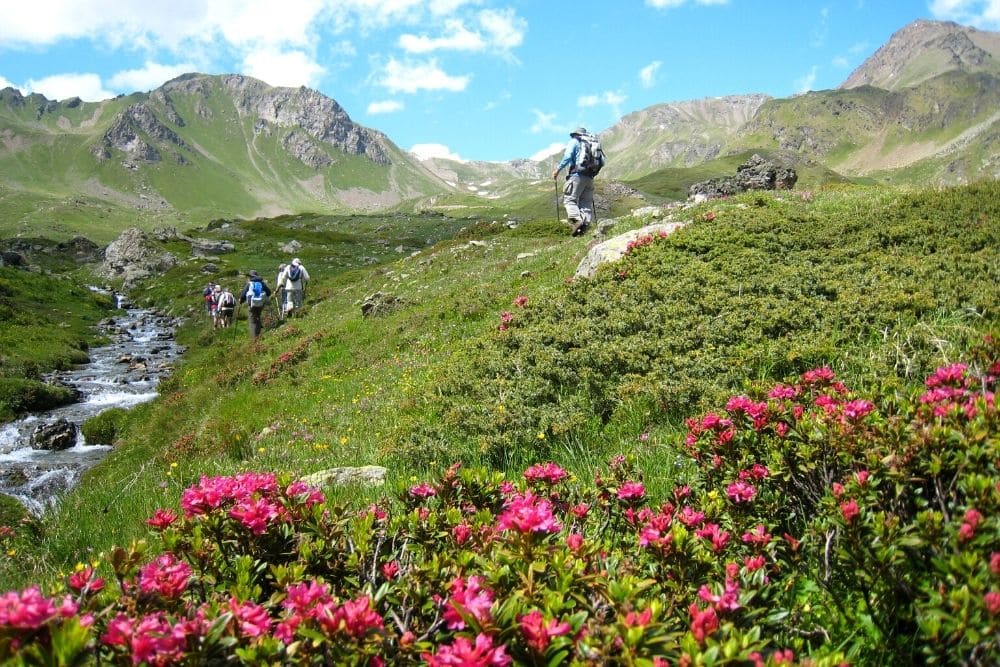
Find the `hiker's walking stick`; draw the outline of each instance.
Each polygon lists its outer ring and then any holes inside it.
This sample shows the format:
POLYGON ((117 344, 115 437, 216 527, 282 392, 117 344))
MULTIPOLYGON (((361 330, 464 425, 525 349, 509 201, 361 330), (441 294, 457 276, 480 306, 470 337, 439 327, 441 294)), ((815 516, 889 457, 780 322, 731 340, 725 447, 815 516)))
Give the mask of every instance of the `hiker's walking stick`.
POLYGON ((557 223, 561 222, 559 208, 559 190, 558 177, 553 179, 555 190, 555 208, 557 223))

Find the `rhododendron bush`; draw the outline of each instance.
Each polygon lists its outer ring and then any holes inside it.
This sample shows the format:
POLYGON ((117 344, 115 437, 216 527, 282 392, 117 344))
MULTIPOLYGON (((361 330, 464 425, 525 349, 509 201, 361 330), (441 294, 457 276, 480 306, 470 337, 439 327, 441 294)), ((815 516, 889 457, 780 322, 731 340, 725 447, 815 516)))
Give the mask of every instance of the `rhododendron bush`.
POLYGON ((913 396, 861 397, 822 367, 689 420, 681 448, 698 470, 666 498, 652 499, 629 457, 617 456, 595 480, 579 481, 553 462, 538 463, 516 478, 455 465, 402 493, 401 498, 350 511, 327 502, 320 490, 278 474, 249 472, 228 477, 205 477, 182 493, 180 508, 163 508, 149 518, 150 539, 116 551, 103 563, 81 566, 58 586, 9 592, 0 597, 0 654, 17 664, 65 664, 89 660, 110 664, 313 664, 544 665, 565 664, 706 665, 994 663, 1000 658, 1000 485, 995 399, 999 347, 991 338, 964 363, 941 367, 913 396))

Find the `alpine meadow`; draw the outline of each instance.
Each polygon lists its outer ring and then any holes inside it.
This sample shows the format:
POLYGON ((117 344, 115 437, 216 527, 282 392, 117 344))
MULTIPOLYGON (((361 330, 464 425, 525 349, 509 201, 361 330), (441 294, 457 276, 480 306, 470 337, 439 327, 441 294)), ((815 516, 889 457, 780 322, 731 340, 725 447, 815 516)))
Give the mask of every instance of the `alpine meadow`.
POLYGON ((150 91, 93 102, 0 90, 0 612, 0 663, 7 665, 483 665, 777 666, 996 665, 1000 655, 1000 278, 1000 33, 923 19, 903 27, 835 89, 779 98, 753 93, 660 104, 627 114, 599 134, 608 165, 594 178, 596 219, 582 237, 571 236, 552 168, 562 154, 498 163, 415 157, 382 132, 356 124, 336 101, 310 88, 276 87, 243 74, 183 74, 150 91), (59 476, 43 467, 39 432, 59 408, 88 402, 64 377, 127 332, 126 309, 170 322, 170 331, 116 360, 113 375, 131 371, 152 399, 108 408, 77 423, 62 455, 100 453, 50 497, 30 496, 59 476), (212 325, 202 293, 216 283, 240 296, 252 269, 275 291, 256 341, 248 335, 246 302, 230 327, 212 325), (308 266, 302 306, 285 313, 274 283, 278 265, 308 266), (183 349, 152 388, 150 350, 169 338, 183 349), (34 432, 24 450, 13 443, 19 432, 34 432))

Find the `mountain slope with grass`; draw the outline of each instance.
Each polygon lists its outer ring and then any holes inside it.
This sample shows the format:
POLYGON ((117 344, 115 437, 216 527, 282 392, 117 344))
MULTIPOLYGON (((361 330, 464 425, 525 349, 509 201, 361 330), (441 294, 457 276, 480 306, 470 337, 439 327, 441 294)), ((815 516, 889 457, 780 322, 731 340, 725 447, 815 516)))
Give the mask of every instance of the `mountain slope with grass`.
POLYGON ((258 80, 238 75, 213 76, 192 74, 173 79, 154 91, 91 104, 74 99, 53 102, 39 95, 21 96, 14 88, 0 92, 0 169, 5 175, 0 201, 5 211, 2 234, 25 233, 41 224, 65 225, 67 218, 91 218, 89 228, 105 227, 105 236, 118 228, 129 212, 147 224, 178 222, 185 224, 220 217, 259 217, 306 211, 339 212, 387 209, 423 194, 448 191, 448 187, 382 134, 355 124, 335 101, 309 89, 274 88, 258 80))
MULTIPOLYGON (((950 403, 995 383, 996 351, 986 335, 1000 331, 1000 185, 994 183, 908 193, 877 187, 828 186, 811 193, 748 193, 727 200, 645 214, 688 223, 673 235, 640 237, 624 258, 587 279, 570 279, 588 247, 553 222, 503 223, 432 216, 352 218, 317 216, 238 222, 204 231, 222 240, 256 239, 225 260, 224 281, 282 259, 277 241, 290 231, 308 241, 301 254, 314 278, 304 316, 267 328, 258 346, 249 345, 243 323, 218 331, 199 318, 197 266, 180 265, 132 297, 189 318, 179 335, 189 352, 158 400, 132 409, 117 430, 115 449, 48 516, 0 533, 8 557, 0 565, 3 588, 36 582, 105 580, 98 602, 139 618, 174 619, 188 603, 213 619, 224 610, 285 622, 294 586, 328 587, 341 613, 363 613, 372 631, 313 630, 308 618, 255 640, 221 619, 214 634, 176 648, 193 661, 240 645, 241 661, 293 661, 320 652, 390 656, 390 664, 412 664, 421 652, 448 654, 477 636, 519 656, 637 658, 717 655, 725 644, 744 662, 760 651, 839 664, 880 665, 959 653, 988 660, 997 654, 988 554, 997 551, 995 410, 988 402, 950 403), (300 476, 338 466, 387 465, 387 487, 324 489, 287 485, 300 476), (544 645, 524 640, 531 610, 587 630, 544 645), (466 628, 435 621, 468 585, 481 600, 481 616, 466 628), (941 600, 939 581, 965 576, 966 597, 941 600), (385 264, 366 265, 376 247, 390 259, 398 242, 405 252, 385 264), (377 292, 385 308, 366 318, 360 304, 377 292), (183 586, 188 571, 219 586, 183 586), (927 377, 943 390, 917 401, 927 377), (976 553, 975 563, 950 557, 976 553), (119 592, 116 577, 134 584, 119 592)), ((25 638, 33 651, 99 652, 110 660, 128 661, 136 650, 130 643, 66 642, 95 632, 44 634, 73 624, 60 617, 25 638)), ((615 231, 638 228, 651 220, 623 215, 615 231)))

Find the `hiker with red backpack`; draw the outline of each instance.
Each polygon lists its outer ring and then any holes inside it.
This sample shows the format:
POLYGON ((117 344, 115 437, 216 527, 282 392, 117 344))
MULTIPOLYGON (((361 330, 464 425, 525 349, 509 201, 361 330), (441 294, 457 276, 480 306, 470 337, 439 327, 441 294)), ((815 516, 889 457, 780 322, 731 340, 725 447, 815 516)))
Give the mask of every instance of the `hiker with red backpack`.
POLYGON ((569 167, 563 192, 564 204, 573 236, 581 236, 594 220, 594 178, 605 164, 605 158, 599 141, 596 136, 589 134, 585 127, 580 127, 570 133, 571 140, 567 145, 562 159, 552 174, 553 181, 557 179, 560 172, 564 167, 569 167))
POLYGON ((248 281, 240 295, 239 302, 248 304, 248 324, 251 341, 256 341, 260 335, 263 327, 262 313, 265 306, 268 302, 271 293, 270 289, 254 269, 247 273, 248 281))

